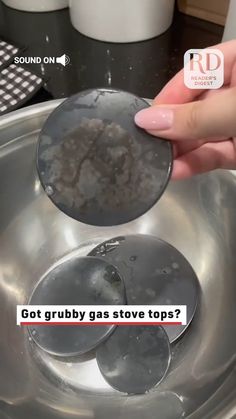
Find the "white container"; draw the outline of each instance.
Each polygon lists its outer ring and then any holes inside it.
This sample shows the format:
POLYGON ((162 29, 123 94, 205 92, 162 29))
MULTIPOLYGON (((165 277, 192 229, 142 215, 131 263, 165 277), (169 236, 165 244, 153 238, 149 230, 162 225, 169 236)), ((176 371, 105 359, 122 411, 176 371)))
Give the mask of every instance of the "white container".
POLYGON ((70 13, 72 24, 78 31, 87 36, 98 40, 110 42, 118 42, 123 43, 140 41, 152 38, 166 31, 171 24, 173 19, 174 0, 69 0, 70 13))
POLYGON ((31 12, 45 12, 57 10, 62 9, 68 7, 68 0, 2 0, 4 4, 12 8, 19 10, 31 12))
POLYGON ((226 22, 223 36, 222 41, 223 42, 228 41, 234 39, 236 39, 236 2, 235 0, 231 0, 229 6, 226 22))

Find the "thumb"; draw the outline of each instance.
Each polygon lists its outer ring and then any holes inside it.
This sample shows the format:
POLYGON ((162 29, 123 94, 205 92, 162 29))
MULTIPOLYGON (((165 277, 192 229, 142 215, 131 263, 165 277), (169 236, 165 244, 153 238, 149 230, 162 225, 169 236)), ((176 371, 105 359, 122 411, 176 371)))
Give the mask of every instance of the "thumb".
POLYGON ((149 108, 139 111, 135 117, 135 122, 139 127, 143 128, 155 136, 161 137, 172 140, 189 140, 222 137, 232 137, 236 136, 236 88, 230 88, 226 90, 217 92, 217 94, 210 96, 206 99, 179 105, 165 105, 161 106, 154 105, 149 108))

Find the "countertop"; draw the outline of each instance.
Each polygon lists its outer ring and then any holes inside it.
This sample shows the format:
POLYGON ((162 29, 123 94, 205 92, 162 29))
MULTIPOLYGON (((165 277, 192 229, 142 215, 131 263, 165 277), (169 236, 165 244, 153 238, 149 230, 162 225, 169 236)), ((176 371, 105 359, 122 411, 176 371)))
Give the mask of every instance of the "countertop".
POLYGON ((223 34, 223 27, 195 18, 184 15, 175 10, 173 25, 163 34, 153 39, 143 42, 124 44, 105 43, 93 40, 82 35, 73 28, 70 22, 69 9, 45 13, 32 13, 17 11, 7 7, 0 1, 0 39, 8 41, 22 48, 21 56, 53 57, 65 54, 69 56, 70 62, 65 68, 60 64, 28 64, 24 66, 29 68, 44 78, 44 87, 24 106, 56 98, 63 98, 84 89, 96 87, 107 87, 118 88, 132 92, 143 97, 153 98, 167 82, 183 65, 183 53, 190 48, 203 48, 220 42, 223 34))

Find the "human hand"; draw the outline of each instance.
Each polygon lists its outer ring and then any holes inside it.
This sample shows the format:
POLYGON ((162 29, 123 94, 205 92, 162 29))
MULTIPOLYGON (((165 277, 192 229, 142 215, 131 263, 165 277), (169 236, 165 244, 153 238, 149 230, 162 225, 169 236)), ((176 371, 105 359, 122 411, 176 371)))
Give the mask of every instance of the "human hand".
POLYGON ((176 74, 156 97, 152 106, 137 113, 134 120, 138 126, 145 129, 153 135, 174 141, 174 162, 172 179, 181 179, 218 168, 231 169, 236 169, 236 41, 234 40, 211 47, 221 50, 224 55, 224 85, 221 89, 213 90, 190 89, 184 85, 184 74, 183 70, 176 74))

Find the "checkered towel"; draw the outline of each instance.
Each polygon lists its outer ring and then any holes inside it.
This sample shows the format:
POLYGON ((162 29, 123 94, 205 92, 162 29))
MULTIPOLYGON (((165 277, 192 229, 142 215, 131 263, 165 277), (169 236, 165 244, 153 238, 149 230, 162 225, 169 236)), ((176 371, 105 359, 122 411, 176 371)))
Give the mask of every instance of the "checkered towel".
POLYGON ((0 40, 0 69, 5 66, 9 64, 17 53, 19 52, 19 48, 16 47, 10 44, 0 40))
POLYGON ((42 86, 42 79, 38 77, 22 67, 13 64, 1 71, 0 76, 0 115, 8 112, 19 107, 31 97, 32 97, 37 90, 42 86))
POLYGON ((41 88, 43 81, 42 79, 29 71, 20 66, 13 64, 9 65, 10 62, 13 61, 14 56, 19 52, 19 48, 0 40, 0 115, 4 114, 20 107, 28 100, 41 88), (10 65, 7 67, 5 66, 10 65))

